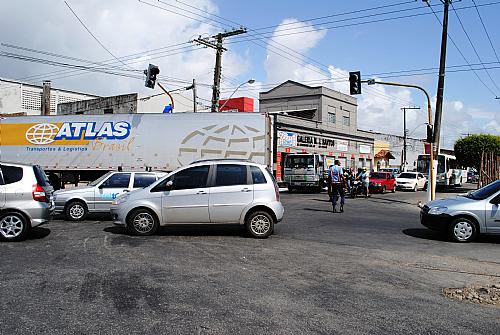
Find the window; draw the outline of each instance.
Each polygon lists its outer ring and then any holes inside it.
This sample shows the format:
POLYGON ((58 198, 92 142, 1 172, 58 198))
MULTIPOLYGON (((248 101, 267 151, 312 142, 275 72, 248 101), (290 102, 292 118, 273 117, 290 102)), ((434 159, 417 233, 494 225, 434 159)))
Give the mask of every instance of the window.
POLYGON ((261 169, 256 166, 250 166, 252 176, 252 180, 253 184, 266 184, 267 182, 265 177, 261 169))
POLYGON ((136 173, 134 177, 134 181, 133 188, 142 188, 146 187, 150 185, 154 182, 156 181, 156 176, 152 174, 144 173, 136 173))
POLYGON ((207 182, 209 171, 209 165, 205 165, 203 166, 198 166, 190 168, 180 171, 173 176, 173 185, 172 189, 175 190, 202 188, 207 186, 207 182))
POLYGON ((102 184, 101 185, 102 188, 128 188, 131 175, 130 173, 116 173, 111 176, 102 184))
POLYGON ((345 116, 344 114, 343 119, 343 125, 346 126, 350 126, 350 116, 345 116))
POLYGON ((46 186, 50 185, 50 182, 47 176, 42 168, 38 166, 33 166, 34 173, 38 184, 41 186, 46 186))
POLYGON ((23 169, 20 167, 16 167, 12 166, 2 165, 0 167, 2 171, 3 175, 4 183, 7 184, 11 184, 20 181, 23 177, 23 169))
POLYGON ((329 112, 328 115, 328 122, 331 123, 336 123, 336 115, 335 113, 329 112))
POLYGON ((245 165, 227 164, 221 164, 217 165, 217 169, 215 186, 221 186, 242 185, 247 185, 247 169, 245 165))

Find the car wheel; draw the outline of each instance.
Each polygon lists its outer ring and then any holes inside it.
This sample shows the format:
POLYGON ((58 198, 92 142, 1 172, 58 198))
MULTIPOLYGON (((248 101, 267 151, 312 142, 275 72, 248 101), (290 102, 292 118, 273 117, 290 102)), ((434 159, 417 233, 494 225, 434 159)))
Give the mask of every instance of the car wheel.
POLYGON ((270 214, 264 211, 257 211, 250 214, 246 219, 245 225, 248 232, 252 237, 259 238, 266 238, 272 234, 274 229, 274 221, 270 214))
POLYGON ((427 181, 424 185, 424 186, 423 190, 426 191, 427 191, 428 183, 427 181))
POLYGON ((135 235, 142 236, 147 236, 155 234, 159 228, 159 224, 158 220, 154 214, 150 210, 144 209, 137 209, 132 212, 127 223, 127 227, 130 232, 135 235))
POLYGON ((386 192, 386 188, 384 185, 381 191, 381 194, 385 194, 386 192))
POLYGON ((417 192, 418 190, 418 186, 416 183, 413 189, 414 192, 417 192))
POLYGON ((88 213, 88 209, 85 203, 81 201, 71 201, 66 207, 65 214, 67 219, 71 221, 81 221, 85 219, 88 213))
POLYGON ((453 221, 450 226, 450 230, 449 232, 454 241, 464 243, 473 241, 477 235, 477 229, 475 225, 471 220, 464 218, 458 218, 453 221))
POLYGON ((397 189, 396 185, 393 185, 392 193, 395 193, 397 189))
POLYGON ((28 222, 24 216, 18 213, 14 212, 8 212, 0 215, 0 237, 5 240, 12 241, 19 241, 24 239, 29 229, 29 225, 28 222))

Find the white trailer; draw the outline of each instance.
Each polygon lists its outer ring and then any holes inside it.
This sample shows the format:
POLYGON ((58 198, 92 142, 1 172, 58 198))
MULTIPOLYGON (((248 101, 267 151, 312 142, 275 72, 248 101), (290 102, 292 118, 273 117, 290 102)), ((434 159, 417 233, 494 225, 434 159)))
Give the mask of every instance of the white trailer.
POLYGON ((0 119, 0 161, 19 162, 41 165, 47 172, 54 172, 80 180, 92 180, 108 171, 115 170, 147 170, 170 171, 196 160, 218 158, 245 159, 270 166, 272 157, 271 124, 268 116, 258 113, 176 113, 172 114, 130 114, 4 117, 0 119))

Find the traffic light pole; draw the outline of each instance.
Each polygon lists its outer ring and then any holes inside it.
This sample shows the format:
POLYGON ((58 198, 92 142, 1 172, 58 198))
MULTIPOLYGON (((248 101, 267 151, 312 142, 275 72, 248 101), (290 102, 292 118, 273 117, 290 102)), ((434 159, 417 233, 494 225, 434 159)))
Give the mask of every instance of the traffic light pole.
POLYGON ((174 100, 172 96, 163 86, 159 81, 158 83, 157 83, 160 88, 168 95, 171 101, 172 111, 173 113, 174 107, 174 100))
MULTIPOLYGON (((391 86, 414 88, 421 90, 425 95, 427 99, 428 123, 430 125, 432 125, 432 113, 430 97, 426 90, 421 87, 416 85, 396 83, 392 82, 386 82, 376 81, 373 79, 369 80, 360 81, 363 83, 368 83, 369 85, 376 84, 391 86)), ((428 187, 428 201, 435 200, 435 196, 436 178, 435 180, 437 166, 434 166, 434 158, 433 145, 432 140, 429 144, 430 148, 430 170, 429 175, 430 179, 428 187)))

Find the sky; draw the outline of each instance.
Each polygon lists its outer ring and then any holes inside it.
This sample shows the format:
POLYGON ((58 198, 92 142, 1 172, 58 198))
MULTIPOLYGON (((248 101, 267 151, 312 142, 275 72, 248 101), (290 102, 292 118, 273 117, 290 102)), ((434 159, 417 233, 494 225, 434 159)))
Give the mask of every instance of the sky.
MULTIPOLYGON (((150 62, 160 67, 159 81, 170 90, 177 90, 173 95, 179 109, 189 109, 192 104, 192 92, 184 89, 196 78, 199 109, 210 104, 215 56, 215 50, 190 42, 199 37, 208 38, 219 32, 245 27, 247 33, 224 39, 221 98, 229 97, 240 86, 234 96, 248 96, 258 100, 259 91, 266 91, 289 79, 313 86, 326 86, 348 94, 348 71, 361 71, 362 78, 419 85, 429 93, 435 111, 442 26, 443 6, 441 1, 366 0, 350 1, 334 0, 298 1, 182 0, 21 0, 16 1, 0 0, 0 43, 0 77, 39 84, 44 80, 51 80, 53 87, 105 96, 138 92, 143 96, 160 93, 158 86, 154 91, 144 87, 144 71, 150 62), (35 58, 36 62, 4 57, 5 53, 35 58), (83 71, 60 66, 84 66, 93 71, 83 71), (244 84, 254 78, 255 84, 244 84)), ((457 139, 470 133, 487 133, 500 135, 500 98, 500 50, 500 0, 463 0, 453 2, 450 6, 441 141, 443 147, 451 148, 457 139)), ((407 111, 407 129, 412 137, 423 138, 427 119, 425 96, 419 90, 364 84, 358 98, 358 128, 399 135, 403 134, 403 107, 415 106, 421 109, 407 111)))

